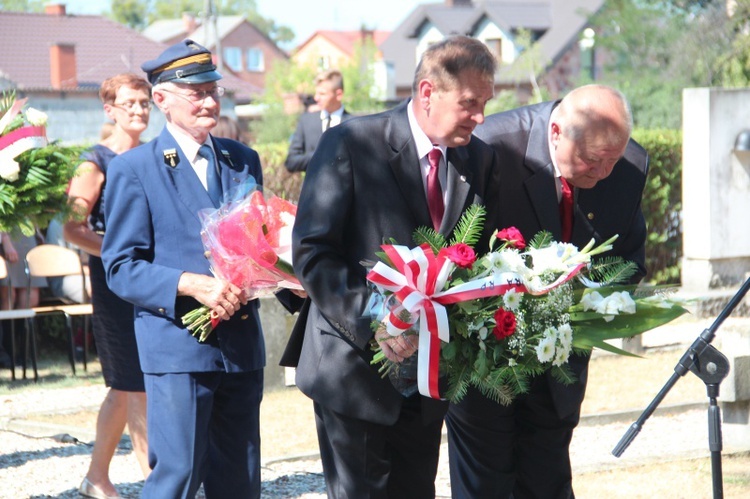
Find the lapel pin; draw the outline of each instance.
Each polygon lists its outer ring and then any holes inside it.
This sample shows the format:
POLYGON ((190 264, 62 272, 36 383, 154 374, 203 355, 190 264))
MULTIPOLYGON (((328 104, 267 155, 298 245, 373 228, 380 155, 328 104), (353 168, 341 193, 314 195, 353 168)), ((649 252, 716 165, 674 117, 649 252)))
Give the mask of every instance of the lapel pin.
POLYGON ((179 162, 179 157, 177 153, 176 149, 172 148, 171 149, 167 149, 163 151, 165 164, 169 164, 172 168, 176 167, 179 162))
POLYGON ((593 220, 595 217, 593 212, 589 212, 587 215, 588 220, 593 220))
POLYGON ((466 182, 466 177, 463 175, 460 176, 460 181, 462 182, 466 182))
POLYGON ((234 168, 234 164, 233 163, 230 155, 228 151, 223 149, 222 148, 221 153, 232 168, 234 168))

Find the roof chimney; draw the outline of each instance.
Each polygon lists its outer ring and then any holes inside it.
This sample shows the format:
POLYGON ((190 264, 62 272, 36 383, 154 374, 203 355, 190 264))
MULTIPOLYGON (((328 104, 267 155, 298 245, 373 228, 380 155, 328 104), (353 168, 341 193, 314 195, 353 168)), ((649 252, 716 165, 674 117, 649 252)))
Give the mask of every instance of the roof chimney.
POLYGON ((50 46, 50 68, 51 86, 55 89, 74 89, 78 87, 76 65, 75 48, 74 44, 57 43, 50 46))
POLYGON ((62 16, 66 15, 66 4, 56 4, 52 3, 54 4, 49 4, 45 5, 45 14, 49 15, 62 16))
POLYGON ((192 34, 197 28, 197 22, 195 16, 185 11, 182 15, 183 28, 186 35, 192 34))

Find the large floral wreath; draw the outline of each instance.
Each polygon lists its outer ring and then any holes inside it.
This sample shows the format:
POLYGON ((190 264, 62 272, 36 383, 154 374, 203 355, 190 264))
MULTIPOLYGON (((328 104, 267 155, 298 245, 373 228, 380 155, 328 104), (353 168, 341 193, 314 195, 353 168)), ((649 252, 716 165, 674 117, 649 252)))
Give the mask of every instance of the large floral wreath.
POLYGON ((20 232, 27 235, 33 234, 36 227, 45 228, 56 215, 69 213, 67 189, 76 167, 82 148, 75 146, 64 146, 57 143, 49 143, 46 136, 47 115, 32 108, 24 108, 27 99, 16 99, 15 92, 4 93, 0 97, 0 232, 20 232))

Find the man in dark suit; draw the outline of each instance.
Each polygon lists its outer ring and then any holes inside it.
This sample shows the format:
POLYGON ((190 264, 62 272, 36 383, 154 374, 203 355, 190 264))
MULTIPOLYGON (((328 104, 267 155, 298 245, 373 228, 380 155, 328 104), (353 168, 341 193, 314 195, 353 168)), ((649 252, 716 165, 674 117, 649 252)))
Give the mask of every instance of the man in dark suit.
POLYGON ((207 498, 233 497, 254 498, 260 497, 260 460, 259 407, 262 395, 265 354, 257 301, 250 301, 244 291, 230 283, 213 277, 202 246, 200 211, 219 207, 221 193, 251 177, 261 184, 262 176, 258 153, 233 140, 214 138, 208 133, 217 123, 223 89, 215 83, 221 78, 207 49, 187 39, 166 49, 158 58, 141 65, 153 87, 153 101, 166 117, 167 125, 156 139, 112 159, 107 176, 106 217, 109 229, 104 237, 102 255, 109 286, 115 293, 135 305, 135 330, 147 394, 149 461, 152 470, 142 490, 145 498, 193 498, 202 482, 207 498), (203 303, 223 319, 205 343, 200 343, 181 323, 182 315, 203 303))
POLYGON ((337 70, 329 70, 321 73, 315 79, 315 92, 314 99, 320 111, 308 112, 301 115, 291 141, 285 165, 290 172, 297 172, 306 171, 309 163, 324 131, 352 117, 344 108, 342 103, 344 90, 343 75, 337 70))
MULTIPOLYGON (((374 261, 381 245, 390 237, 405 245, 411 244, 414 229, 430 225, 449 236, 464 210, 472 204, 482 203, 499 188, 495 155, 484 143, 471 137, 472 130, 483 121, 484 106, 493 95, 494 57, 481 42, 467 37, 451 37, 428 48, 416 70, 412 100, 386 112, 351 120, 325 133, 311 162, 301 194, 293 236, 294 270, 313 302, 300 315, 282 363, 297 365, 296 384, 314 403, 317 429, 328 494, 332 498, 357 498, 364 497, 421 499, 434 497, 442 421, 447 403, 418 395, 403 397, 373 366, 370 340, 374 337, 367 307, 371 294, 362 260, 374 261)), ((416 351, 404 337, 391 337, 381 329, 376 335, 387 357, 399 363, 416 351)))
MULTIPOLYGON (((612 88, 591 84, 572 91, 561 101, 529 106, 491 116, 474 133, 496 149, 501 166, 502 188, 493 198, 499 205, 499 228, 516 226, 528 240, 541 230, 550 231, 558 241, 565 239, 559 206, 566 182, 573 193, 572 243, 582 248, 593 237, 599 244, 614 235, 619 235, 609 255, 616 255, 635 262, 639 268, 635 283, 645 274, 645 250, 646 228, 641 208, 641 200, 648 168, 648 157, 643 148, 630 139, 632 120, 625 97, 612 88)), ((568 449, 573 430, 577 426, 586 383, 589 357, 573 355, 569 362, 578 379, 574 385, 561 385, 550 375, 542 375, 532 381, 529 393, 519 397, 508 407, 489 400, 473 388, 458 405, 451 405, 446 421, 448 430, 452 494, 454 498, 573 498, 571 471, 568 449)))

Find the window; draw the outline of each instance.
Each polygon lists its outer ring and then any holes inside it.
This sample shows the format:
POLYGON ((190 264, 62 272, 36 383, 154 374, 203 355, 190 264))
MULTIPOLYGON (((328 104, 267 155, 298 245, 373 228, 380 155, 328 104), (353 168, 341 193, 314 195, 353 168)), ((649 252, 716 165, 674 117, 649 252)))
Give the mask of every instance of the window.
POLYGON ((240 48, 236 47, 225 47, 223 51, 224 55, 224 64, 231 69, 235 71, 242 71, 242 54, 240 48))
POLYGON ((501 38, 489 38, 485 40, 485 43, 489 49, 496 57, 499 62, 505 62, 503 59, 503 42, 501 38))
POLYGON ((262 51, 258 48, 249 48, 247 54, 247 67, 249 71, 264 71, 264 55, 262 51))

